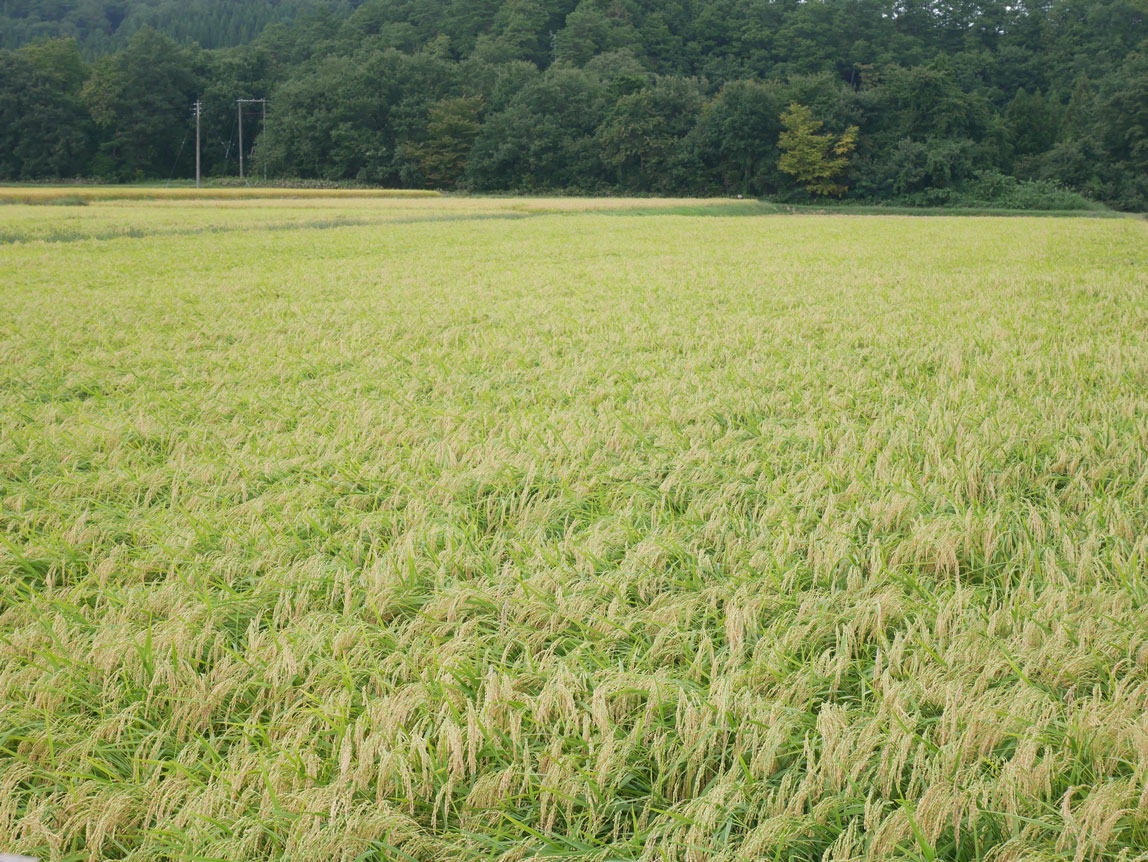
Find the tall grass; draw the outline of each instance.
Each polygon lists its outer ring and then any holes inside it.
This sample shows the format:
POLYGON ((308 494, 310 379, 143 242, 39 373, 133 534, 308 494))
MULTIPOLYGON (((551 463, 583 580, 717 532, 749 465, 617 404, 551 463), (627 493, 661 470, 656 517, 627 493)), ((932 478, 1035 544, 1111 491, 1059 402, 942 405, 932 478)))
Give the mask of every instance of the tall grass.
MULTIPOLYGON (((264 231, 250 209, 227 210, 228 231, 0 246, 0 678, 0 848, 55 859, 584 859, 589 860, 1132 859, 1148 847, 1148 258, 1144 223, 1129 220, 642 217, 568 213, 517 220, 410 221, 264 231)), ((147 234, 171 209, 123 209, 118 222, 147 234)), ((376 218, 366 202, 346 205, 346 217, 376 218)), ((74 217, 46 207, 26 217, 74 217)))

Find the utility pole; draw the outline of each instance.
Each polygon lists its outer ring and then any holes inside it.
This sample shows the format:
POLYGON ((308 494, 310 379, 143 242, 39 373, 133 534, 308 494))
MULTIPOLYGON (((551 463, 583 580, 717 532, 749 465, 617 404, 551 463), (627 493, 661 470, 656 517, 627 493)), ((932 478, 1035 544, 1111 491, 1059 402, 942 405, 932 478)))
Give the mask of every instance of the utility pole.
MULTIPOLYGON (((267 99, 262 98, 260 99, 237 99, 239 143, 239 175, 241 179, 244 178, 244 172, 243 161, 244 157, 243 136, 243 105, 246 103, 261 103, 263 120, 265 125, 267 99)), ((266 166, 264 166, 264 171, 266 174, 266 166)), ((260 130, 262 133, 262 126, 260 130)))
MULTIPOLYGON (((265 98, 261 100, 262 106, 262 116, 260 134, 262 135, 265 129, 266 123, 266 111, 267 99, 265 98)), ((263 157, 261 152, 261 160, 263 163, 263 178, 265 182, 267 178, 267 171, 266 158, 263 157)))
POLYGON ((201 100, 197 99, 194 106, 194 110, 196 121, 196 187, 198 190, 201 186, 201 140, 200 136, 202 105, 201 100))
POLYGON ((237 100, 238 118, 239 155, 239 176, 242 180, 244 176, 243 159, 244 146, 243 145, 243 114, 242 107, 244 99, 237 100))

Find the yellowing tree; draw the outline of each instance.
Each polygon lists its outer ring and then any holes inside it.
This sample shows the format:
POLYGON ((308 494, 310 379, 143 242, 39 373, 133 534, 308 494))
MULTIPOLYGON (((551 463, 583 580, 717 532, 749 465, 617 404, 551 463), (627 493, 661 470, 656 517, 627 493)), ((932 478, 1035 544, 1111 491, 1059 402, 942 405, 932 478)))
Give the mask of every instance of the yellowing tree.
POLYGON ((849 156, 856 146, 858 128, 852 125, 838 139, 829 134, 818 134, 823 123, 813 119, 809 106, 792 103, 780 117, 783 128, 778 143, 781 155, 777 164, 780 170, 793 176, 812 194, 827 195, 841 195, 848 188, 836 182, 848 166, 849 156))

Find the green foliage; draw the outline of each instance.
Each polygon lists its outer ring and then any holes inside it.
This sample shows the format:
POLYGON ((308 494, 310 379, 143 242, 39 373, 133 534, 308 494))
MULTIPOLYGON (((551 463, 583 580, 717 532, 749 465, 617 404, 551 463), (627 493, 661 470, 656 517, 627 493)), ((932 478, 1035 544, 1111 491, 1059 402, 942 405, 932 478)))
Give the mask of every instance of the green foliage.
POLYGON ((0 179, 40 179, 73 176, 85 170, 93 128, 79 93, 88 73, 73 40, 55 40, 27 46, 15 52, 0 52, 0 179))
POLYGON ((491 31, 478 34, 474 55, 487 62, 504 63, 515 60, 526 60, 538 63, 544 62, 547 55, 547 47, 541 38, 549 21, 549 13, 538 0, 509 0, 502 4, 492 22, 491 31))
POLYGON ((598 77, 584 70, 560 66, 550 68, 546 73, 522 80, 520 88, 505 107, 488 115, 475 142, 469 165, 469 180, 474 187, 481 189, 572 190, 590 185, 592 178, 604 172, 594 134, 603 117, 607 97, 603 83, 598 77))
POLYGON ((885 171, 873 171, 879 176, 885 175, 889 178, 893 195, 902 196, 929 191, 944 191, 972 177, 976 171, 976 157, 971 143, 966 139, 931 138, 924 140, 914 140, 906 138, 898 142, 885 171))
POLYGON ((1041 3, 838 0, 810 3, 753 0, 318 0, 1 0, 0 25, 0 49, 0 178, 41 179, 80 174, 122 179, 187 176, 191 169, 191 101, 203 98, 203 166, 209 176, 236 175, 238 164, 237 98, 271 98, 267 128, 254 116, 245 125, 245 157, 256 167, 284 176, 417 187, 439 185, 495 191, 548 189, 688 194, 841 194, 857 202, 953 198, 982 171, 1042 182, 1126 209, 1148 208, 1148 18, 1138 0, 1049 0, 1041 3), (809 180, 779 168, 780 114, 789 103, 804 105, 830 130, 858 129, 848 165, 819 177, 839 155, 819 145, 814 129, 786 160, 809 180), (484 108, 460 127, 432 114, 433 105, 473 101, 484 108), (52 34, 75 36, 75 42, 42 41, 52 34))
POLYGON ((385 175, 391 156, 391 142, 381 133, 391 108, 382 92, 372 86, 369 70, 348 58, 330 57, 317 62, 308 74, 295 77, 275 92, 275 122, 270 124, 260 145, 261 156, 271 173, 330 180, 363 178, 378 179, 385 175))
POLYGON ((584 0, 565 19, 564 25, 554 38, 554 59, 558 62, 581 66, 597 54, 633 46, 639 41, 633 28, 625 18, 616 14, 610 15, 591 0, 584 0))
POLYGON ((478 97, 445 99, 430 106, 425 142, 407 148, 419 165, 428 182, 437 187, 452 187, 462 177, 466 169, 468 156, 481 127, 479 119, 483 101, 478 97))
POLYGON ((152 30, 145 29, 136 33, 122 52, 102 58, 94 64, 90 76, 83 86, 81 96, 93 121, 102 132, 99 153, 100 172, 122 179, 169 174, 180 157, 184 157, 184 172, 193 155, 185 146, 188 138, 190 107, 200 88, 192 53, 152 30))
POLYGON ((183 44, 197 43, 207 49, 250 43, 271 23, 292 23, 321 11, 336 11, 340 16, 350 11, 351 4, 341 0, 153 0, 7 0, 0 5, 0 47, 11 47, 52 38, 75 38, 88 56, 123 48, 135 33, 146 28, 154 29, 183 44))
POLYGON ((775 170, 778 160, 777 142, 781 132, 780 113, 780 94, 778 86, 754 81, 733 81, 728 83, 706 104, 693 133, 697 161, 703 172, 708 165, 715 176, 717 187, 727 193, 763 195, 778 185, 775 170))
POLYGON ((981 171, 963 190, 961 205, 986 205, 1004 209, 1069 211, 1096 209, 1097 205, 1078 194, 1046 180, 1017 180, 994 171, 981 171))
POLYGON ((1045 152, 1055 143, 1060 131, 1063 111, 1058 104, 1050 103, 1039 90, 1030 97, 1022 87, 1004 111, 1003 118, 1010 133, 1010 143, 1016 156, 1028 156, 1045 152))
POLYGON ((807 106, 792 102, 781 116, 782 131, 778 143, 781 152, 778 162, 780 170, 793 176, 809 193, 823 196, 843 194, 848 188, 837 181, 848 168, 850 154, 855 150, 858 128, 852 125, 839 136, 817 133, 823 123, 813 119, 811 109, 807 106))
POLYGON ((659 76, 653 85, 619 98, 596 133, 603 161, 616 170, 620 183, 634 191, 669 192, 672 188, 675 166, 681 154, 681 143, 695 124, 702 105, 700 86, 693 80, 659 76))
POLYGON ((896 197, 896 201, 910 206, 977 208, 1035 211, 1057 211, 1064 212, 1096 210, 1100 206, 1075 192, 1047 180, 1021 180, 991 170, 975 172, 969 180, 950 186, 929 187, 896 197))

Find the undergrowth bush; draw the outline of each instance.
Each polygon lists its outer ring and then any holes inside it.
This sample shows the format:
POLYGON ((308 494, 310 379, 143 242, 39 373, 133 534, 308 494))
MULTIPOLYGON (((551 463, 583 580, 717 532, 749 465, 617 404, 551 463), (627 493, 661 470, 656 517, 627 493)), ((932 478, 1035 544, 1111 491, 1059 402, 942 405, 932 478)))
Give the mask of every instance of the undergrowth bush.
POLYGON ((966 208, 979 207, 1015 210, 1064 211, 1092 211, 1106 209, 1103 205, 1089 200, 1080 194, 1061 187, 1048 180, 1022 180, 994 171, 980 171, 968 182, 952 187, 924 189, 904 197, 903 202, 911 206, 966 208))

